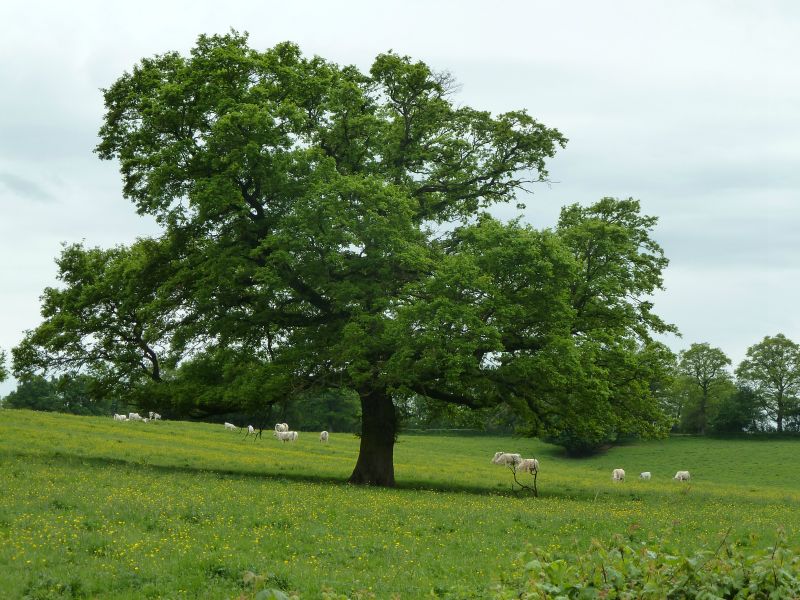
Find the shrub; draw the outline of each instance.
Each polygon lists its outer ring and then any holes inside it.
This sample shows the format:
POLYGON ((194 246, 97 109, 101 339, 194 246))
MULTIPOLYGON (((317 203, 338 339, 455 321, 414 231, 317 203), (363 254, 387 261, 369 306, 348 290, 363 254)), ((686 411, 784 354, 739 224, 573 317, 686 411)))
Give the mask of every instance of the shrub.
POLYGON ((751 547, 722 542, 715 551, 705 550, 682 556, 663 541, 634 542, 617 535, 607 545, 594 540, 588 552, 567 554, 559 557, 541 549, 532 549, 523 557, 524 567, 495 588, 496 598, 542 599, 547 598, 582 599, 599 598, 636 599, 693 599, 800 598, 800 555, 788 546, 782 532, 775 544, 760 551, 752 551, 751 547))

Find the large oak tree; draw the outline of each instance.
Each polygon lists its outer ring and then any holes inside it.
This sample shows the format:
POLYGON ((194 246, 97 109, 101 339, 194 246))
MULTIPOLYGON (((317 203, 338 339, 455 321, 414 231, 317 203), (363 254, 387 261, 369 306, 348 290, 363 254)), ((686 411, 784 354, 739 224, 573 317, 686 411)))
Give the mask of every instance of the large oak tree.
MULTIPOLYGON (((358 393, 362 409, 361 448, 351 482, 393 486, 393 448, 398 426, 394 399, 415 396, 476 408, 506 403, 528 419, 532 433, 562 433, 596 443, 614 432, 657 435, 667 424, 653 397, 653 382, 663 375, 662 351, 650 343, 650 333, 674 330, 653 314, 649 296, 661 286, 666 259, 650 235, 656 219, 641 215, 638 201, 606 198, 589 207, 568 206, 553 230, 536 230, 517 221, 502 223, 485 211, 494 204, 515 201, 526 185, 546 179, 545 160, 566 143, 562 135, 519 110, 495 115, 454 104, 452 78, 392 52, 377 57, 369 73, 304 55, 290 42, 260 52, 247 46, 247 37, 236 33, 201 37, 189 56, 170 53, 143 60, 105 91, 106 114, 97 151, 102 158, 119 160, 125 194, 140 213, 154 216, 164 229, 153 249, 165 252, 159 284, 141 300, 155 323, 152 329, 175 372, 213 357, 242 355, 257 369, 262 404, 315 389, 346 389, 358 393)), ((27 338, 46 366, 48 336, 27 338)), ((140 345, 140 368, 150 365, 140 345)))

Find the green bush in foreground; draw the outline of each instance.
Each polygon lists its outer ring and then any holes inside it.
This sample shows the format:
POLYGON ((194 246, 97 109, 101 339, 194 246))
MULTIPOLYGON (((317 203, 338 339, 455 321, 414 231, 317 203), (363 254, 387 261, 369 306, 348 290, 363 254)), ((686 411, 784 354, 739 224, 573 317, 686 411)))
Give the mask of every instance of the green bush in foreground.
POLYGON ((760 551, 724 540, 715 551, 705 550, 682 556, 663 541, 635 542, 618 534, 606 545, 594 540, 588 552, 559 555, 540 549, 532 549, 522 557, 527 561, 521 571, 496 588, 498 599, 587 599, 673 599, 779 599, 800 598, 800 555, 788 546, 782 531, 776 544, 760 551))

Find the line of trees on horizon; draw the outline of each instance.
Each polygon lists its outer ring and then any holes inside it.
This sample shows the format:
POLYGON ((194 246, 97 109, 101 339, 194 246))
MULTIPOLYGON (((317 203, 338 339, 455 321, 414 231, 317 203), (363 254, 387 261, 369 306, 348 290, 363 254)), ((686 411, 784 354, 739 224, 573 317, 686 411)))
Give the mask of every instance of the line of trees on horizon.
POLYGON ((780 333, 774 336, 768 336, 748 348, 745 358, 733 369, 731 360, 722 350, 707 343, 695 343, 679 354, 676 361, 674 382, 664 400, 664 408, 675 423, 673 431, 689 433, 788 432, 800 432, 800 345, 780 333))
MULTIPOLYGON (((667 362, 671 362, 672 377, 655 390, 664 413, 672 423, 672 432, 700 434, 739 433, 800 433, 800 345, 780 333, 774 336, 768 336, 748 348, 746 357, 736 368, 723 350, 706 343, 694 343, 687 349, 675 354, 666 350, 667 362)), ((257 414, 251 411, 203 412, 185 402, 183 408, 171 398, 167 408, 158 407, 174 418, 216 421, 223 419, 256 424, 267 428, 272 421, 288 420, 303 430, 325 429, 343 432, 357 432, 361 416, 359 402, 355 395, 334 390, 286 399, 257 414)), ((34 376, 19 383, 16 389, 0 400, 0 406, 86 415, 104 415, 138 409, 135 399, 97 394, 91 376, 62 376, 55 377, 34 376)), ((508 433, 525 433, 525 424, 508 404, 476 410, 417 396, 397 404, 403 429, 462 429, 508 433)), ((0 349, 0 382, 8 376, 4 352, 0 349)))

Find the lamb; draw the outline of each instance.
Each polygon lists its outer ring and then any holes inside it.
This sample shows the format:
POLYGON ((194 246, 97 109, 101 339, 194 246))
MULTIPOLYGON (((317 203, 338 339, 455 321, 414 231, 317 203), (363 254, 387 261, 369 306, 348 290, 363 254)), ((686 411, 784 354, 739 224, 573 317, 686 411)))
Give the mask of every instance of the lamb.
POLYGON ((277 423, 275 426, 275 431, 278 432, 286 432, 289 430, 288 425, 289 424, 283 423, 277 423))
POLYGON ((128 420, 127 416, 126 416, 122 414, 117 414, 115 413, 113 417, 114 420, 117 421, 126 421, 128 420))
POLYGON ((648 482, 651 478, 651 472, 641 472, 639 478, 642 480, 648 480, 648 482))
POLYGON ((506 453, 501 451, 496 453, 491 461, 494 464, 507 465, 515 467, 522 462, 522 458, 520 454, 512 453, 506 453))
POLYGON ((147 423, 152 419, 146 417, 142 419, 142 422, 146 424, 147 423))
POLYGON ((680 481, 689 481, 690 479, 690 475, 689 471, 677 471, 676 474, 673 479, 680 481))
POLYGON ((539 461, 534 458, 526 458, 521 461, 517 467, 517 471, 532 473, 530 474, 538 473, 539 467, 539 461))
POLYGON ((228 430, 238 430, 239 428, 233 424, 228 422, 225 422, 224 425, 225 429, 228 430))
POLYGON ((154 420, 161 420, 162 418, 160 414, 158 413, 152 413, 152 417, 150 417, 154 420))
POLYGON ((625 477, 625 473, 624 469, 618 468, 617 468, 612 471, 612 481, 619 482, 620 482, 624 481, 625 477))
POLYGON ((329 438, 329 432, 327 431, 322 431, 320 434, 320 442, 328 442, 329 438))

